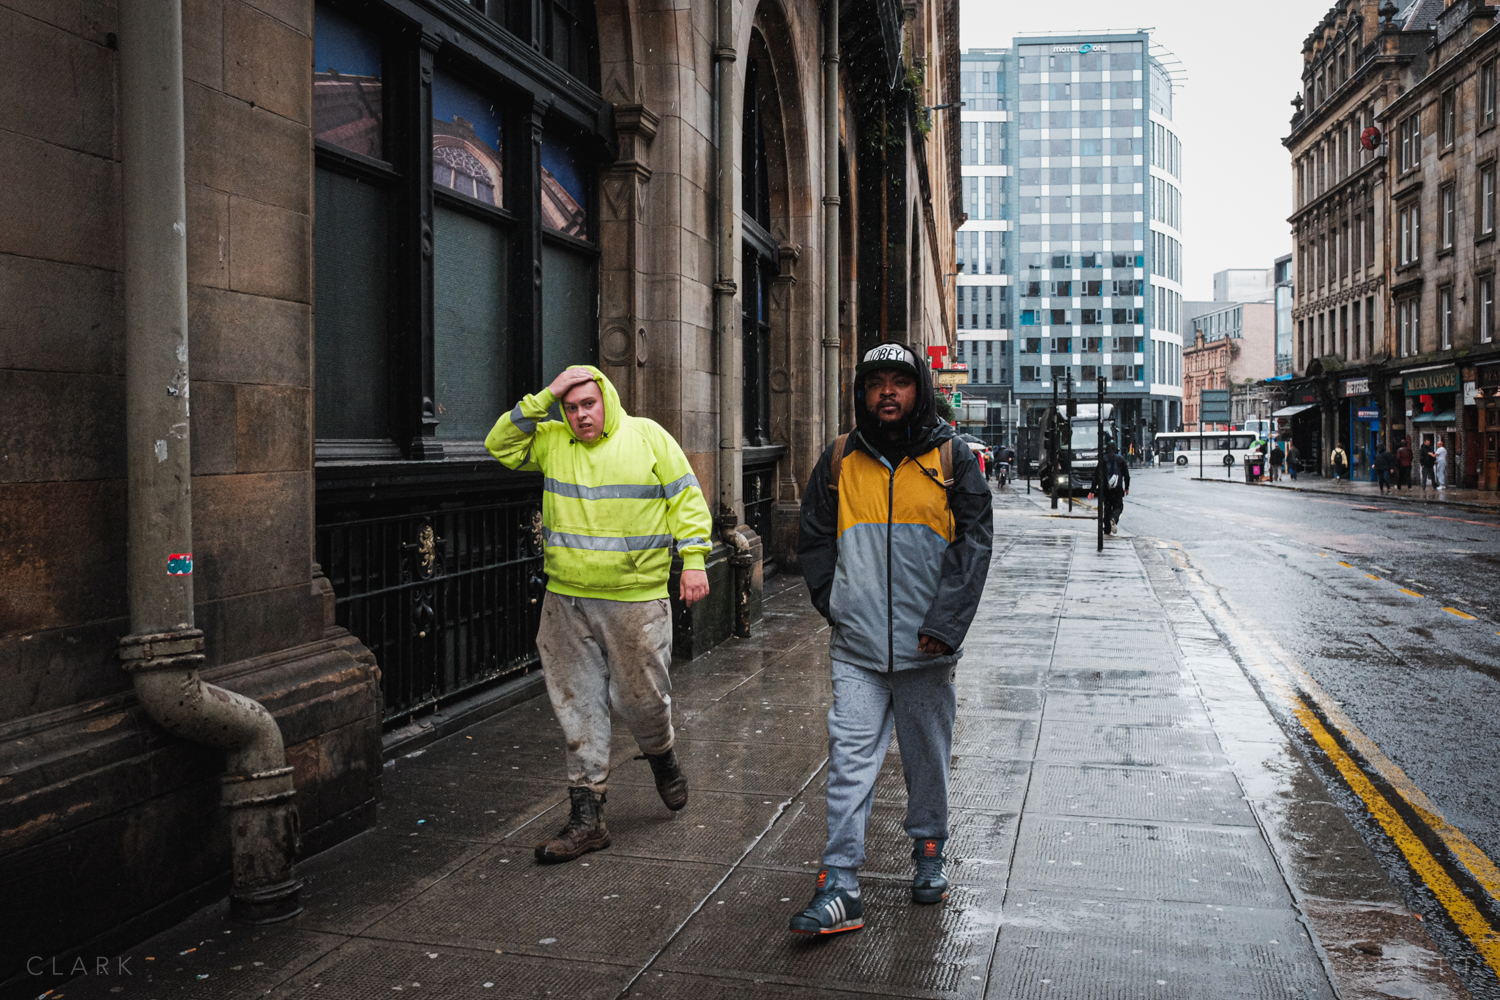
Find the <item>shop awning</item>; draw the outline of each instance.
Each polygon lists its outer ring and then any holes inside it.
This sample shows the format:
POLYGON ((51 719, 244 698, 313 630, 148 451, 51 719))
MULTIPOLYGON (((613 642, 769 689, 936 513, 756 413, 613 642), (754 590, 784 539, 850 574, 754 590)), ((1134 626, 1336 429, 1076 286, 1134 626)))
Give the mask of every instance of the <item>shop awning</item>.
POLYGON ((1455 411, 1450 409, 1439 413, 1420 413, 1415 415, 1411 418, 1413 422, 1451 423, 1455 423, 1455 411))
POLYGON ((1271 413, 1270 417, 1290 417, 1303 412, 1316 406, 1316 404, 1302 404, 1284 407, 1271 413))

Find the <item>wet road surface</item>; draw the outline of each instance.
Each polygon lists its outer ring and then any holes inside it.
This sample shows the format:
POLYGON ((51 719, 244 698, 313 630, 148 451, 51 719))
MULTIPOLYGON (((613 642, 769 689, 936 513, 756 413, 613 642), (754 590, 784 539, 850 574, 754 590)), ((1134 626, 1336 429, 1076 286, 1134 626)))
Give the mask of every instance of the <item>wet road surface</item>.
POLYGON ((1322 703, 1306 700, 1317 715, 1342 715, 1354 740, 1343 740, 1352 757, 1393 802, 1419 803, 1406 817, 1442 871, 1423 871, 1370 816, 1369 808, 1285 702, 1261 685, 1278 717, 1317 761, 1331 793, 1358 825, 1412 906, 1418 910, 1477 995, 1497 996, 1495 977, 1469 935, 1439 901, 1444 871, 1489 927, 1500 927, 1500 874, 1491 861, 1500 855, 1500 516, 1366 498, 1331 497, 1192 481, 1191 474, 1175 470, 1137 471, 1121 525, 1128 532, 1173 543, 1223 607, 1220 629, 1243 661, 1260 656, 1298 692, 1316 691, 1322 703), (1423 796, 1435 816, 1421 817, 1423 796))

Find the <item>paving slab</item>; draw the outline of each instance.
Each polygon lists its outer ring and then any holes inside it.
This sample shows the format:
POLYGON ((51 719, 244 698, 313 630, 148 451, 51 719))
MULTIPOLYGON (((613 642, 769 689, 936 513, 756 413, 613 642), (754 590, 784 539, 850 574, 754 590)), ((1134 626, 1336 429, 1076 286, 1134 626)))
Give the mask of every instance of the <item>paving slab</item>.
POLYGON ((1016 891, 1007 897, 987 1000, 1013 1000, 1041 997, 1083 1000, 1146 997, 1156 1000, 1264 1000, 1291 998, 1334 998, 1335 994, 1297 913, 1285 908, 1258 908, 1118 899, 1100 895, 1060 896, 1043 892, 1016 891))

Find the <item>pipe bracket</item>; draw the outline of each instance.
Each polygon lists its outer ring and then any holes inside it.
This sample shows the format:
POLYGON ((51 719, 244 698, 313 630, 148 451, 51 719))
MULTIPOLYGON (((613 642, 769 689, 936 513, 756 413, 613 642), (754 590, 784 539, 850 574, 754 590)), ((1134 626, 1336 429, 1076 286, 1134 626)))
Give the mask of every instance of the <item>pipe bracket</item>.
POLYGON ((132 672, 163 670, 197 670, 205 661, 205 640, 203 631, 194 627, 167 632, 124 636, 120 641, 117 652, 123 669, 132 672))

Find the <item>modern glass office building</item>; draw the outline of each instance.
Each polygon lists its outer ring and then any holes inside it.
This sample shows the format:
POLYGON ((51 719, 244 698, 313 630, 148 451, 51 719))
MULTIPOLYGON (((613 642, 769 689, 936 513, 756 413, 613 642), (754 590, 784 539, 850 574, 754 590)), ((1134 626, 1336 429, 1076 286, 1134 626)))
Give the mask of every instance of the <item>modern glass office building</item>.
POLYGON ((964 183, 969 219, 959 233, 960 344, 977 392, 1001 395, 1010 388, 1022 402, 1022 423, 1038 424, 1056 385, 1062 397, 1070 374, 1076 391, 1092 395, 1097 375, 1105 376, 1109 398, 1118 405, 1126 441, 1144 447, 1154 432, 1179 428, 1181 420, 1182 283, 1183 253, 1182 145, 1172 122, 1173 80, 1166 66, 1151 54, 1151 37, 1144 33, 1022 37, 1008 50, 971 50, 963 56, 964 183))
POLYGON ((1010 165, 1013 145, 1011 109, 1013 65, 1009 49, 974 49, 962 55, 960 71, 962 108, 961 147, 962 198, 967 218, 957 235, 957 362, 968 365, 970 384, 963 390, 966 399, 984 398, 990 402, 990 420, 984 428, 968 427, 993 444, 1010 444, 1004 406, 1011 394, 1014 372, 1009 346, 1014 325, 1011 239, 1014 235, 1015 173, 1010 165))

